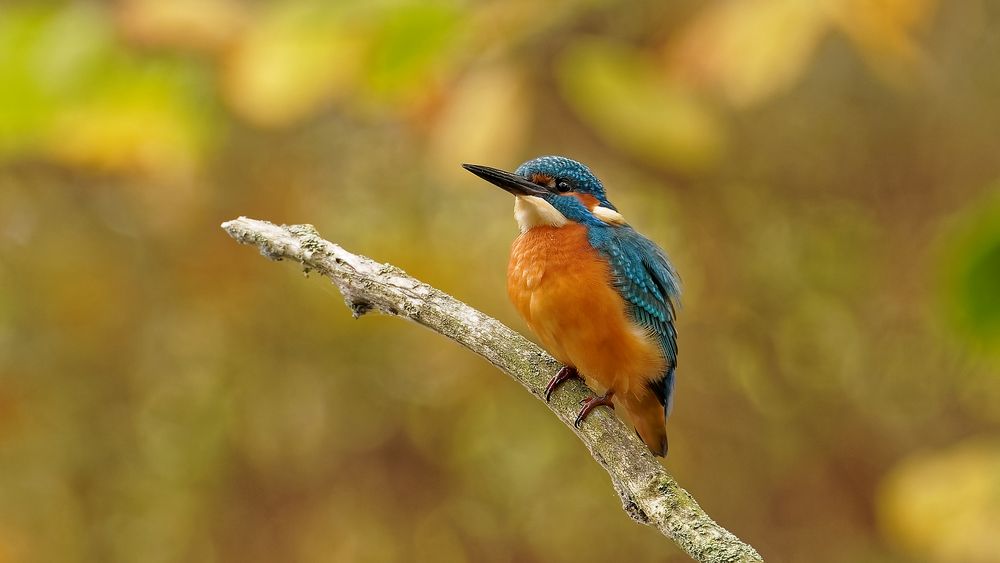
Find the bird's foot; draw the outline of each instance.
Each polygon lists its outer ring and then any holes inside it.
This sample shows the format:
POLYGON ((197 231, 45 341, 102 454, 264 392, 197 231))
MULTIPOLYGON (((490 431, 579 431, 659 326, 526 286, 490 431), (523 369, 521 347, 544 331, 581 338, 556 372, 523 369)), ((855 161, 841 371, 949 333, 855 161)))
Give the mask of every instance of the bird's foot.
POLYGON ((554 390, 561 384, 570 379, 579 377, 579 375, 575 368, 567 366, 563 366, 550 380, 545 389, 545 402, 549 401, 554 390))
POLYGON ((605 395, 598 397, 588 397, 580 402, 583 406, 574 423, 575 428, 579 428, 583 421, 585 420, 592 410, 599 406, 609 406, 613 411, 614 407, 612 400, 614 394, 613 390, 609 390, 605 395))

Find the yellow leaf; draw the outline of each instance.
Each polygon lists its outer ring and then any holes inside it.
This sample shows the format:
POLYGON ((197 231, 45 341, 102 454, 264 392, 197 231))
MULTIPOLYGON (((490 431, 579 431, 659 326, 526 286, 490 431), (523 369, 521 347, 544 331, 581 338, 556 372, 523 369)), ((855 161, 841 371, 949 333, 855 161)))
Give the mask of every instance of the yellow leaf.
POLYGON ((247 15, 245 5, 235 0, 172 0, 168 2, 157 0, 125 0, 117 5, 116 19, 119 27, 127 38, 135 42, 148 45, 177 47, 203 51, 218 51, 231 43, 246 23, 247 15))
POLYGON ((715 3, 700 13, 669 47, 672 64, 672 73, 695 84, 716 88, 735 106, 750 106, 791 87, 802 73, 829 27, 829 0, 806 1, 800 0, 743 0, 715 3))
POLYGON ((134 173, 181 178, 190 177, 196 170, 199 147, 190 117, 179 107, 139 100, 123 103, 108 98, 91 104, 70 107, 60 112, 54 120, 50 135, 43 143, 45 152, 54 160, 70 165, 103 172, 134 173))
POLYGON ((886 535, 901 547, 920 557, 942 562, 995 563, 1000 560, 1000 535, 997 531, 1000 520, 1000 440, 982 438, 968 440, 957 445, 904 459, 884 479, 879 491, 877 508, 881 526, 886 535))
POLYGON ((871 56, 895 58, 907 62, 913 62, 918 54, 916 42, 913 36, 931 17, 936 7, 936 0, 841 0, 833 12, 835 22, 862 50, 866 54, 871 56))
POLYGON ((557 59, 557 76, 562 95, 583 119, 610 143, 651 164, 686 172, 698 171, 713 163, 721 152, 723 141, 722 125, 709 106, 679 85, 668 82, 657 67, 640 51, 632 47, 600 39, 585 39, 576 42, 557 59))
POLYGON ((240 116, 259 126, 284 126, 314 113, 326 102, 350 89, 357 80, 362 42, 360 36, 349 28, 337 15, 321 8, 290 4, 278 4, 271 12, 261 16, 224 61, 222 88, 224 98, 240 116))
POLYGON ((455 164, 461 162, 493 162, 500 166, 517 159, 531 119, 529 94, 522 75, 510 66, 501 65, 482 68, 466 76, 452 89, 432 131, 431 140, 432 154, 442 170, 457 176, 466 173, 455 164))

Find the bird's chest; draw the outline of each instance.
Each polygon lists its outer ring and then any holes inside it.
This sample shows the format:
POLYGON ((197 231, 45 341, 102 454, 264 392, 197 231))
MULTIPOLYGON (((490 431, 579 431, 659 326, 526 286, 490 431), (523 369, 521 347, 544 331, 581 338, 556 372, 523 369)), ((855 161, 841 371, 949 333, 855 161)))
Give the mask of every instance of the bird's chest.
POLYGON ((607 295, 612 285, 609 266, 589 244, 585 227, 575 225, 561 227, 536 227, 520 235, 513 244, 508 271, 507 285, 509 297, 521 315, 550 351, 563 361, 568 359, 561 353, 567 333, 577 332, 581 326, 601 321, 593 317, 595 300, 605 300, 618 297, 607 295))
POLYGON ((521 234, 513 243, 508 270, 508 289, 519 310, 524 299, 544 297, 550 299, 564 299, 578 302, 586 299, 588 289, 597 284, 606 285, 610 280, 609 268, 588 242, 585 228, 576 224, 562 227, 536 227, 521 234))
POLYGON ((545 348, 559 361, 577 368, 588 384, 596 391, 613 389, 624 394, 631 389, 644 389, 640 384, 663 371, 664 359, 657 343, 646 329, 636 324, 628 315, 626 303, 614 287, 610 266, 589 244, 585 227, 572 224, 561 227, 536 227, 522 234, 513 244, 508 272, 508 292, 512 302, 545 348))

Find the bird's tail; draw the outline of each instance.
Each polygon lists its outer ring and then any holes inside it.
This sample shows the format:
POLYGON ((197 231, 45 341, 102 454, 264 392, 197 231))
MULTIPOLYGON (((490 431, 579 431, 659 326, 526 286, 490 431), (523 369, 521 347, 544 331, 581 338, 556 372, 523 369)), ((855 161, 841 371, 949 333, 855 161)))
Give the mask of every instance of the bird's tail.
POLYGON ((664 407, 653 393, 644 393, 637 397, 629 396, 622 401, 622 405, 639 436, 648 447, 654 455, 665 457, 668 450, 668 439, 666 429, 664 413, 664 407))

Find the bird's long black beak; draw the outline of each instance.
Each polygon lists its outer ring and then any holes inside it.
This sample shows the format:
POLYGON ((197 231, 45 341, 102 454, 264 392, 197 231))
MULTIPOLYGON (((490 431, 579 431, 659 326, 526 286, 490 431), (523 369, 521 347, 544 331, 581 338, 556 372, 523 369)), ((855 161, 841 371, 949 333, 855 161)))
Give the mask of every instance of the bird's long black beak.
POLYGON ((480 165, 467 164, 463 164, 462 167, 483 179, 517 196, 532 195, 537 196, 549 193, 549 190, 545 186, 534 183, 520 176, 498 169, 480 165))

